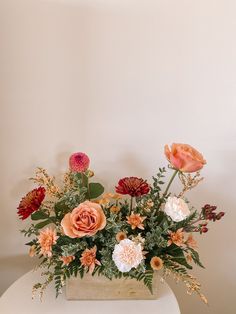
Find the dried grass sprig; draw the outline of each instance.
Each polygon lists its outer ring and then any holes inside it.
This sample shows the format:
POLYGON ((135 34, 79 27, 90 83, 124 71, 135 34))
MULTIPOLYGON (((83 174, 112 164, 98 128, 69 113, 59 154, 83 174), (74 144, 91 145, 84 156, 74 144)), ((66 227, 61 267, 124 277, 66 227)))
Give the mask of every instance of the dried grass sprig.
POLYGON ((194 175, 192 175, 188 173, 179 172, 178 175, 180 180, 183 185, 183 189, 179 195, 178 196, 179 198, 183 196, 186 192, 192 189, 198 185, 204 178, 202 177, 200 177, 200 173, 199 171, 194 175))
POLYGON ((206 298, 204 294, 201 293, 201 284, 197 281, 196 277, 195 277, 190 274, 186 272, 183 272, 179 269, 181 269, 180 265, 172 260, 171 259, 171 263, 170 260, 167 265, 165 263, 165 266, 163 274, 163 278, 165 278, 171 275, 172 275, 174 279, 177 283, 181 281, 186 285, 187 289, 187 294, 191 295, 194 292, 198 294, 202 301, 206 304, 208 304, 207 298, 206 298))
POLYGON ((36 170, 35 177, 29 179, 40 185, 41 186, 45 187, 46 191, 50 196, 59 198, 62 196, 62 192, 61 192, 59 187, 56 185, 54 176, 50 176, 44 168, 38 167, 36 170))

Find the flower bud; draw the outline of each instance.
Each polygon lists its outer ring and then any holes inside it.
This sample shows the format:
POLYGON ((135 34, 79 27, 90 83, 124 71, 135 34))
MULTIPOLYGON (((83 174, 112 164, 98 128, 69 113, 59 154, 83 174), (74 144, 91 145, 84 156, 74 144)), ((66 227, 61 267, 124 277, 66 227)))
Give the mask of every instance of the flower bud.
POLYGON ((94 172, 91 170, 87 170, 86 175, 90 178, 94 176, 94 172))
POLYGON ((217 214, 216 217, 217 220, 219 220, 226 214, 223 212, 221 212, 217 214))
POLYGON ((206 227, 202 227, 201 229, 201 233, 205 233, 208 232, 208 228, 206 227))

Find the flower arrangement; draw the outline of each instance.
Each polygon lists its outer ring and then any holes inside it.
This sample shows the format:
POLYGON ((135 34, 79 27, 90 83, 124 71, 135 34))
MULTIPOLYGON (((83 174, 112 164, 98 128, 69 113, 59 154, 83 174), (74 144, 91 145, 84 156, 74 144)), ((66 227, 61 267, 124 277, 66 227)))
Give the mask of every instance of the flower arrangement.
POLYGON ((30 217, 32 221, 31 225, 22 231, 25 236, 31 237, 29 253, 31 257, 38 255, 40 260, 39 267, 44 268, 45 282, 36 284, 33 288, 33 295, 38 290, 42 294, 47 286, 51 281, 55 282, 56 296, 60 293, 66 279, 72 276, 80 276, 82 279, 85 272, 95 275, 102 275, 110 279, 124 277, 142 280, 151 293, 154 271, 162 271, 162 278, 172 274, 177 281, 182 280, 186 285, 188 293, 196 292, 204 302, 208 302, 200 290, 200 285, 194 277, 188 273, 194 263, 203 268, 197 249, 197 243, 192 234, 196 233, 205 234, 208 230, 208 224, 219 220, 224 216, 224 212, 216 212, 217 207, 206 204, 199 210, 195 209, 185 197, 185 193, 195 187, 202 179, 199 172, 206 162, 201 154, 188 144, 172 144, 171 148, 165 145, 165 154, 169 163, 168 168, 173 172, 169 181, 165 185, 166 169, 160 168, 151 185, 141 178, 133 177, 126 177, 119 180, 114 193, 104 193, 104 188, 100 183, 90 182, 95 173, 89 169, 90 159, 85 153, 74 153, 69 160, 69 170, 64 175, 62 182, 58 185, 54 177, 50 177, 45 169, 38 168, 35 177, 31 179, 39 186, 23 197, 18 207, 18 214, 22 221, 30 217), (175 177, 179 177, 182 187, 181 192, 177 195, 170 194, 170 187, 175 177))

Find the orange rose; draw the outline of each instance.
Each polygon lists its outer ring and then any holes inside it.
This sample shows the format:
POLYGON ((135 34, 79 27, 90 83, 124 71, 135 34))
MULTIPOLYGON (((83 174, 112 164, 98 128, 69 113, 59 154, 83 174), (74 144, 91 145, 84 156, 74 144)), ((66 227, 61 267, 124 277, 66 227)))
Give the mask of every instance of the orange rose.
POLYGON ((201 154, 195 149, 189 145, 187 144, 181 144, 173 143, 171 147, 171 151, 168 146, 169 145, 165 145, 165 154, 167 158, 171 164, 174 168, 183 172, 194 172, 200 170, 206 162, 201 154))
POLYGON ((61 221, 61 225, 65 234, 66 235, 72 238, 79 238, 85 236, 92 236, 97 233, 97 231, 101 230, 105 227, 106 223, 106 218, 102 209, 100 205, 89 201, 86 201, 82 203, 70 213, 67 213, 61 221))

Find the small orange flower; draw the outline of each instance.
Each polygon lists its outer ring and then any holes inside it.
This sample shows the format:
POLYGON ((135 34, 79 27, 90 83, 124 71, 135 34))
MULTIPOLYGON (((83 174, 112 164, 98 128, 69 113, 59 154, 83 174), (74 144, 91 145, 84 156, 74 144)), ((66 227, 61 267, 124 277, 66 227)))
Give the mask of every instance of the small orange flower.
POLYGON ((51 257, 52 255, 52 245, 56 244, 56 239, 57 241, 58 237, 56 234, 56 230, 54 230, 50 228, 46 228, 46 229, 40 231, 40 233, 38 237, 38 243, 40 244, 41 248, 40 253, 44 255, 46 257, 51 257))
POLYGON ((116 235, 116 240, 119 242, 122 240, 126 239, 127 237, 126 233, 121 231, 122 232, 118 232, 116 235))
POLYGON ((117 213, 122 209, 118 206, 113 205, 110 209, 111 212, 113 213, 117 213))
POLYGON ((101 264, 96 258, 97 247, 95 246, 91 249, 86 249, 82 254, 80 259, 81 263, 81 265, 88 268, 89 269, 89 273, 92 274, 94 270, 96 264, 97 265, 101 265, 101 264))
POLYGON ((107 205, 110 203, 110 199, 108 198, 102 197, 104 198, 102 198, 95 202, 99 203, 98 204, 106 206, 107 205))
POLYGON ((34 245, 32 245, 29 250, 29 255, 30 257, 34 257, 36 254, 36 246, 34 245))
POLYGON ((132 213, 131 215, 126 217, 127 219, 128 224, 130 224, 132 229, 134 229, 138 228, 144 230, 144 228, 143 221, 147 218, 145 217, 141 217, 140 214, 136 214, 132 213))
POLYGON ((184 240, 184 235, 183 228, 179 229, 175 232, 169 232, 169 236, 168 245, 169 246, 173 243, 178 246, 181 246, 183 244, 184 240))
POLYGON ((197 241, 194 239, 192 234, 189 234, 189 235, 185 243, 187 246, 193 249, 195 249, 199 246, 197 246, 197 241))
POLYGON ((105 198, 109 198, 117 200, 122 198, 122 195, 121 195, 117 193, 107 193, 102 196, 105 198))
POLYGON ((152 257, 152 258, 150 262, 150 264, 153 270, 158 270, 162 269, 163 265, 163 262, 161 258, 156 256, 152 257))
POLYGON ((150 212, 152 207, 154 206, 154 202, 150 199, 148 199, 144 205, 144 209, 146 212, 150 212))
POLYGON ((68 265, 75 259, 75 256, 62 256, 61 255, 60 260, 63 261, 63 266, 68 265))
POLYGON ((107 194, 103 194, 102 198, 96 201, 98 204, 106 206, 107 205, 110 203, 111 203, 112 199, 117 201, 118 200, 122 198, 123 197, 119 194, 115 193, 105 193, 107 194))

